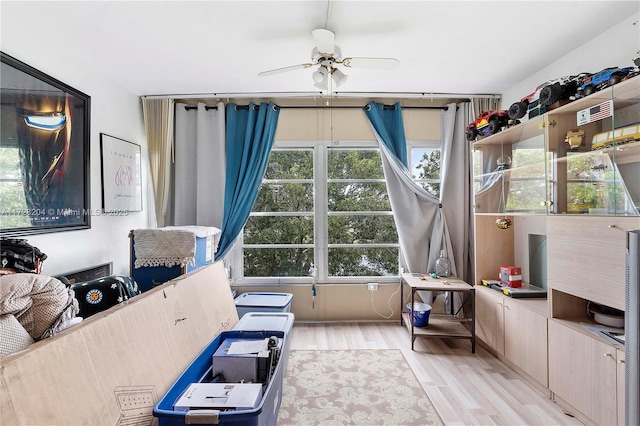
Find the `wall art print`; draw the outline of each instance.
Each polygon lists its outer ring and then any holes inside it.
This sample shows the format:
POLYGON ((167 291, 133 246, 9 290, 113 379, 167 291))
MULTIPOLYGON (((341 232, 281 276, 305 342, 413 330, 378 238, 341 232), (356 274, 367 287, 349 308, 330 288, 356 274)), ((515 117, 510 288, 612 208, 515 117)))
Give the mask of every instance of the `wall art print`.
POLYGON ((104 212, 108 214, 117 214, 121 212, 142 211, 141 157, 141 146, 106 134, 101 132, 101 156, 102 178, 102 202, 104 212))
POLYGON ((90 97, 60 81, 0 51, 1 60, 0 79, 1 116, 0 135, 0 234, 7 236, 85 229, 91 227, 89 157, 90 135, 90 97))

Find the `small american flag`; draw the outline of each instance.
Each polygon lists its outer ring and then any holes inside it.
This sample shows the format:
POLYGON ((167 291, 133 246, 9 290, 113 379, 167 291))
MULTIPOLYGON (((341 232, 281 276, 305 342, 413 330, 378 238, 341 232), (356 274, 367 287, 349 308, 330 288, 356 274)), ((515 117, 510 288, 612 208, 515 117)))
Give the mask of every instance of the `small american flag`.
POLYGON ((613 107, 613 100, 609 100, 602 103, 586 109, 577 112, 577 124, 581 125, 589 123, 603 119, 612 115, 613 107))

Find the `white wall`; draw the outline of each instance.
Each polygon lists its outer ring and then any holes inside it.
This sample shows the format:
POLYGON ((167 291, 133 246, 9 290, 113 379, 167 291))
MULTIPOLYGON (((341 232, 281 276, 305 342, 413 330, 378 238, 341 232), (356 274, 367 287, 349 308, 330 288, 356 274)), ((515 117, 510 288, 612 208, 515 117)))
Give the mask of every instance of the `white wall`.
MULTIPOLYGON (((141 105, 138 95, 128 91, 104 75, 83 57, 75 55, 73 51, 66 50, 64 40, 57 39, 55 34, 41 33, 20 16, 14 16, 8 11, 2 10, 0 48, 3 52, 53 77, 74 88, 91 96, 90 149, 90 164, 91 184, 90 209, 101 209, 100 132, 124 139, 142 146, 143 178, 143 188, 147 188, 148 176, 148 160, 141 105), (42 43, 46 41, 53 42, 51 49, 42 43)), ((130 212, 128 216, 91 216, 91 229, 25 236, 29 243, 36 246, 49 256, 43 265, 43 274, 54 275, 110 261, 114 263, 114 273, 129 275, 129 230, 148 227, 148 210, 149 202, 145 193, 143 197, 143 212, 130 212)))
POLYGON ((503 94, 501 106, 502 109, 509 109, 510 105, 535 90, 538 85, 546 81, 568 75, 573 75, 582 72, 588 72, 595 73, 605 68, 615 66, 623 67, 628 66, 633 66, 633 59, 638 57, 638 50, 640 50, 640 13, 636 13, 618 25, 610 29, 594 39, 587 41, 581 46, 562 58, 522 81, 503 94))

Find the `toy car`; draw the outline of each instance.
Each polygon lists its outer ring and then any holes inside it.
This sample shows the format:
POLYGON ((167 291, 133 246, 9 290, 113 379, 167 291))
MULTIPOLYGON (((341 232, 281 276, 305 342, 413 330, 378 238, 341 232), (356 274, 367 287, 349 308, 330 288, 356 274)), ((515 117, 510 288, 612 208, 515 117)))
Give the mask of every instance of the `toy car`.
POLYGON ((635 67, 626 67, 622 68, 616 67, 609 67, 583 79, 583 81, 578 90, 578 97, 582 97, 587 96, 599 90, 616 84, 623 80, 635 67))
POLYGON ((486 136, 497 133, 502 130, 502 128, 514 125, 519 123, 519 121, 510 120, 508 111, 504 110, 489 110, 481 113, 475 121, 467 125, 465 131, 467 140, 470 141, 474 140, 480 134, 486 136))
POLYGON ((513 119, 518 119, 523 117, 529 112, 529 119, 546 112, 546 107, 555 103, 562 99, 571 100, 575 99, 577 96, 578 89, 582 83, 583 79, 592 74, 588 73, 581 73, 576 75, 564 76, 541 84, 531 93, 524 97, 518 102, 513 103, 509 109, 509 116, 513 119))

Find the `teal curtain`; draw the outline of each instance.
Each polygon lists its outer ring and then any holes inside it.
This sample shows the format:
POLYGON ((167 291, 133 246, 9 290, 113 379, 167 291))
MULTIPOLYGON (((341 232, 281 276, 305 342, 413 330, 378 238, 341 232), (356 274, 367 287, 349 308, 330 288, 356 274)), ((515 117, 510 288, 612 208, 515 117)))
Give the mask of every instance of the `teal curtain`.
POLYGON ((365 112, 372 126, 380 137, 379 142, 385 146, 408 171, 408 160, 407 155, 406 140, 400 103, 388 106, 370 101, 365 108, 365 112))
POLYGON ((224 258, 229 251, 247 221, 253 205, 256 199, 261 182, 265 172, 269 156, 273 143, 280 109, 274 103, 261 103, 258 107, 251 102, 247 108, 231 103, 226 108, 226 175, 223 220, 219 245, 216 255, 216 260, 224 258))

